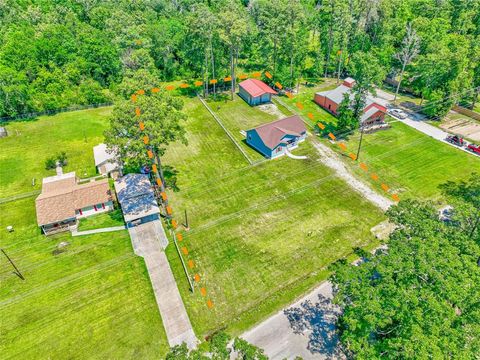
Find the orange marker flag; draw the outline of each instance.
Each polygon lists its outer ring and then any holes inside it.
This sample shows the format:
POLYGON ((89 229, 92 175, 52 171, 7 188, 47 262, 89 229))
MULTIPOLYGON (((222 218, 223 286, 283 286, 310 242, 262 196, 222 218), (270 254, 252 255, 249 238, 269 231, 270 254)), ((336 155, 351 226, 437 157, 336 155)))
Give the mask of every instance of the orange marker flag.
POLYGON ((337 139, 336 138, 334 134, 333 133, 329 133, 328 136, 333 140, 337 139))
POLYGON ((189 268, 192 269, 193 269, 195 265, 193 260, 189 260, 188 263, 189 268))
POLYGON ((225 77, 223 80, 226 82, 228 82, 232 80, 231 76, 227 76, 229 77, 225 77))
POLYGON ((182 247, 182 252, 185 254, 183 255, 188 255, 188 249, 186 247, 182 247))
POLYGON ((174 230, 175 229, 176 229, 178 225, 176 220, 173 219, 171 223, 174 230))
POLYGON ((338 143, 338 145, 342 150, 346 151, 347 149, 346 145, 343 143, 338 143))
POLYGON ((138 90, 137 93, 139 95, 144 95, 145 93, 146 92, 142 89, 140 90, 138 90))
POLYGON ((167 198, 167 194, 165 192, 161 192, 161 194, 160 194, 162 198, 162 199, 164 202, 167 198))
POLYGON ((143 131, 145 128, 145 126, 143 122, 140 122, 139 125, 141 131, 143 131))
POLYGON ((212 79, 208 82, 211 84, 217 84, 218 82, 218 80, 216 79, 212 79))
POLYGON ((196 81, 195 80, 194 85, 198 87, 199 86, 203 85, 203 82, 201 81, 196 81))
POLYGON ((200 290, 202 296, 206 296, 207 294, 207 292, 205 288, 203 286, 200 290))
POLYGON ((207 303, 208 308, 211 308, 209 309, 213 308, 214 305, 212 301, 210 300, 208 300, 207 303))
POLYGON ((182 83, 179 87, 183 89, 190 87, 189 86, 189 84, 185 83, 182 83))
POLYGON ((169 91, 171 91, 175 89, 175 86, 173 85, 168 85, 167 87, 166 85, 166 90, 169 91))
POLYGON ((137 98, 137 95, 136 94, 132 94, 131 97, 132 102, 136 102, 137 98))
POLYGON ((357 157, 356 154, 352 153, 350 153, 349 156, 351 159, 355 161, 357 157))
POLYGON ((281 89, 284 87, 278 82, 276 82, 275 85, 277 88, 281 89))
POLYGON ((386 184, 382 183, 381 186, 383 190, 387 192, 389 189, 389 188, 386 184))
POLYGON ((167 214, 170 215, 172 214, 172 208, 169 206, 167 206, 166 209, 167 214))
POLYGON ((272 79, 273 77, 268 71, 264 71, 266 72, 264 73, 267 78, 272 79))
POLYGON ((176 234, 176 237, 179 242, 183 241, 183 235, 181 233, 177 233, 179 234, 176 234))
POLYGON ((152 171, 156 173, 158 169, 157 170, 157 166, 158 165, 154 164, 152 166, 152 171))
POLYGON ((144 144, 146 144, 146 146, 149 142, 149 138, 146 134, 143 138, 144 144))
POLYGON ((149 151, 148 149, 147 154, 150 159, 153 158, 153 153, 150 149, 149 151))
POLYGON ((297 102, 296 105, 300 110, 303 110, 304 108, 303 104, 299 102, 297 102))
POLYGON ((320 129, 324 130, 325 129, 325 125, 322 124, 324 123, 319 123, 321 122, 317 123, 317 125, 320 129))
POLYGON ((360 168, 365 171, 368 171, 368 168, 366 164, 364 163, 360 163, 360 168))
POLYGON ((199 282, 200 281, 200 277, 199 274, 195 274, 194 277, 195 282, 199 282))
POLYGON ((293 94, 291 92, 287 92, 285 93, 288 98, 291 99, 293 98, 293 94))
POLYGON ((135 109, 135 113, 137 117, 141 115, 141 111, 139 107, 136 107, 135 109))
POLYGON ((156 181, 157 184, 160 188, 162 185, 161 179, 157 178, 156 181))
POLYGON ((393 194, 392 197, 394 201, 399 202, 400 200, 399 196, 397 194, 393 194))
POLYGON ((261 72, 254 72, 253 74, 252 72, 252 77, 256 77, 255 78, 261 77, 261 72))
POLYGON ((156 93, 160 92, 160 88, 156 87, 154 89, 153 87, 151 91, 152 93, 156 93))
POLYGON ((247 79, 248 76, 245 74, 241 74, 237 77, 239 77, 239 79, 244 80, 242 79, 247 79))
POLYGON ((307 116, 309 119, 313 120, 314 119, 314 115, 312 113, 308 113, 307 116))
POLYGON ((379 179, 378 175, 374 174, 372 174, 371 177, 374 181, 377 181, 379 179))

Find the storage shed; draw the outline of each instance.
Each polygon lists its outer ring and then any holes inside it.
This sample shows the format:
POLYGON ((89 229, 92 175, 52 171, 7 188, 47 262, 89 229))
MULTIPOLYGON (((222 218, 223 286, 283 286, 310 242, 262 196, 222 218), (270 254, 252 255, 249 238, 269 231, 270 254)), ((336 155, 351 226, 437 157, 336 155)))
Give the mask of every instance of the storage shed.
POLYGON ((249 105, 253 106, 272 101, 271 100, 271 96, 278 93, 262 81, 255 79, 248 79, 239 83, 239 96, 243 98, 249 105))

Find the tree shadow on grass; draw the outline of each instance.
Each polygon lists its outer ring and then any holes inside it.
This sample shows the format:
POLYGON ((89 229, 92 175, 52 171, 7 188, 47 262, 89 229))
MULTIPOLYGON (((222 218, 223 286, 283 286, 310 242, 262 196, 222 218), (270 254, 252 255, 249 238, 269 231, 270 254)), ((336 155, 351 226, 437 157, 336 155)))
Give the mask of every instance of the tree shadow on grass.
POLYGON ((312 353, 320 354, 324 356, 328 359, 342 358, 343 353, 340 346, 336 324, 337 319, 340 314, 340 310, 337 306, 333 304, 331 300, 320 294, 318 296, 318 302, 313 303, 309 300, 305 301, 298 307, 294 307, 284 310, 285 315, 289 321, 291 327, 295 334, 308 334, 309 340, 307 349, 312 353))

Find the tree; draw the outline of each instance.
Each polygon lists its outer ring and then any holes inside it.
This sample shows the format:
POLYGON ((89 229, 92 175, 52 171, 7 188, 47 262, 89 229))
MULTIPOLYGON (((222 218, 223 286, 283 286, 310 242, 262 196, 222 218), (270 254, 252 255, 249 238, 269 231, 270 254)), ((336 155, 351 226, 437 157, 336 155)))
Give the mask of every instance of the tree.
POLYGON ((353 113, 351 106, 350 93, 345 93, 341 103, 339 104, 338 111, 336 130, 340 132, 347 132, 355 128, 358 123, 354 118, 353 113))
POLYGON ((406 66, 409 65, 418 54, 420 49, 420 40, 412 26, 409 22, 406 29, 406 34, 402 42, 402 46, 399 52, 395 54, 395 58, 400 62, 401 68, 400 75, 395 94, 394 99, 395 103, 402 82, 406 66))
MULTIPOLYGON (((387 249, 371 256, 357 266, 341 263, 336 266, 332 280, 334 284, 335 300, 344 310, 338 321, 341 341, 349 355, 361 359, 400 358, 472 358, 477 354, 480 344, 480 314, 479 310, 480 287, 471 285, 480 282, 480 232, 469 234, 461 229, 465 226, 458 217, 448 222, 441 221, 432 203, 406 200, 391 208, 387 213, 388 219, 396 225, 396 230, 391 234, 387 249)), ((449 184, 449 193, 459 201, 463 201, 461 194, 475 192, 478 186, 478 180, 474 183, 449 184)))
POLYGON ((239 357, 239 359, 246 360, 266 360, 269 358, 264 354, 263 350, 249 343, 245 340, 237 337, 235 338, 233 346, 239 357))
POLYGON ((106 143, 110 149, 115 148, 127 168, 136 169, 150 163, 143 139, 144 134, 148 134, 150 140, 149 145, 158 157, 157 162, 165 152, 167 146, 172 142, 180 141, 186 144, 185 130, 182 125, 187 116, 182 112, 183 104, 181 99, 173 97, 168 92, 162 91, 139 96, 135 104, 128 100, 120 100, 115 104, 110 121, 110 127, 105 133, 106 143), (145 132, 140 131, 139 122, 145 124, 145 132), (137 106, 141 111, 141 116, 136 116, 137 106))

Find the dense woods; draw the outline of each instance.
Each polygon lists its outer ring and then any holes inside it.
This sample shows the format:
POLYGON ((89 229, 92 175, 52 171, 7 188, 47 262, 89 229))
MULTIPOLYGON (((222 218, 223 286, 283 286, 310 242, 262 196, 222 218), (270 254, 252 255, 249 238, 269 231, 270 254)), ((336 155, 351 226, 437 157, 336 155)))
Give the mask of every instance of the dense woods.
POLYGON ((427 114, 443 115, 455 101, 464 101, 469 104, 477 100, 478 94, 473 90, 480 85, 480 0, 241 0, 198 1, 194 0, 153 0, 125 1, 69 0, 62 1, 30 0, 2 0, 0 7, 0 117, 11 116, 33 111, 49 111, 72 105, 102 103, 117 95, 125 95, 131 84, 142 81, 156 82, 196 78, 205 80, 229 76, 234 79, 239 71, 269 70, 277 80, 293 88, 300 79, 312 81, 324 76, 341 77, 351 73, 367 55, 375 59, 378 74, 402 81, 402 85, 414 89, 425 101, 427 114))

